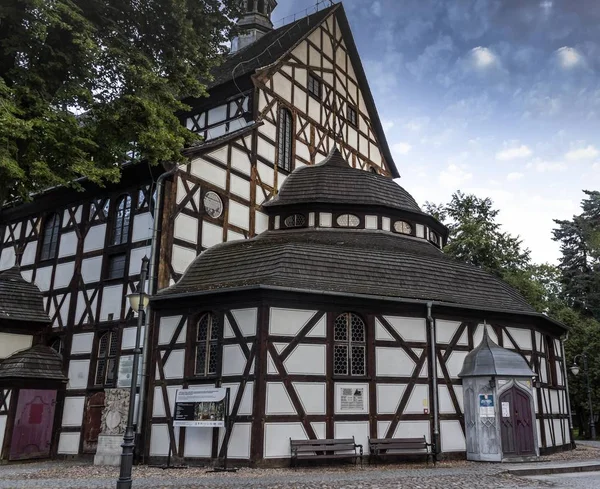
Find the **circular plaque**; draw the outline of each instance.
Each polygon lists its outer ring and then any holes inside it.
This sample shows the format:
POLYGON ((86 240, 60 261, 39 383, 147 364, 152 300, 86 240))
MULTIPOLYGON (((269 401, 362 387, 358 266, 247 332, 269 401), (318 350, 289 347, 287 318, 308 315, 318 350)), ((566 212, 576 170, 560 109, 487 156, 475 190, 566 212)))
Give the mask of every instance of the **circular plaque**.
POLYGON ((219 195, 212 191, 210 191, 205 194, 203 202, 205 210, 208 215, 214 218, 220 217, 223 211, 223 203, 219 195))

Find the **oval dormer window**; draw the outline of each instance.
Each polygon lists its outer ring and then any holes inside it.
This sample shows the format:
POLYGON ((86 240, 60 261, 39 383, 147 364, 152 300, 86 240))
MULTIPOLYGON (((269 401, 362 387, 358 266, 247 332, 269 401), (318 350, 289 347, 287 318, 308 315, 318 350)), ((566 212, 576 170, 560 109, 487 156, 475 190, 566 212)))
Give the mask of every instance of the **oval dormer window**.
POLYGON ((412 227, 408 222, 404 221, 396 221, 394 224, 394 231, 398 233, 405 234, 412 234, 412 227))
POLYGON ((438 236, 435 232, 431 231, 429 233, 429 240, 433 243, 439 246, 439 240, 438 236))
POLYGON ((351 214, 343 214, 339 216, 338 216, 336 220, 337 225, 341 227, 358 227, 360 223, 360 219, 355 215, 351 214))
POLYGON ((301 214, 294 214, 285 218, 284 223, 285 227, 290 228, 294 228, 301 227, 305 226, 306 222, 306 218, 301 214))

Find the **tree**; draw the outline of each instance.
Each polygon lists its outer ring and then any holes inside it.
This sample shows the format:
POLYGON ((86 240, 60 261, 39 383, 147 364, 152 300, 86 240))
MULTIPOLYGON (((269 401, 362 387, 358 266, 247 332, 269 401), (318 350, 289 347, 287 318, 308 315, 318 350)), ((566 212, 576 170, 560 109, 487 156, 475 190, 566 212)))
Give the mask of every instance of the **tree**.
POLYGON ((596 319, 600 321, 600 191, 583 191, 588 196, 582 200, 581 206, 583 212, 569 220, 554 220, 558 226, 553 232, 553 240, 560 242, 562 255, 559 265, 562 274, 563 296, 569 305, 582 312, 593 315, 596 319))
POLYGON ((529 249, 523 249, 521 239, 501 231, 500 226, 496 221, 499 210, 493 208, 493 202, 488 198, 481 199, 474 195, 467 195, 459 191, 452 195, 451 201, 447 204, 436 205, 428 202, 424 205, 426 211, 444 223, 449 228, 449 240, 443 251, 461 261, 476 265, 501 278, 509 272, 517 270, 523 270, 529 263, 529 249))
POLYGON ((178 121, 176 112, 187 108, 182 99, 205 96, 211 69, 220 62, 231 25, 230 19, 237 14, 237 0, 22 0, 3 0, 0 6, 0 204, 14 198, 27 198, 32 192, 55 185, 77 185, 76 178, 83 177, 100 184, 119 180, 121 164, 127 161, 147 160, 151 165, 166 160, 179 161, 181 148, 196 137, 178 121))

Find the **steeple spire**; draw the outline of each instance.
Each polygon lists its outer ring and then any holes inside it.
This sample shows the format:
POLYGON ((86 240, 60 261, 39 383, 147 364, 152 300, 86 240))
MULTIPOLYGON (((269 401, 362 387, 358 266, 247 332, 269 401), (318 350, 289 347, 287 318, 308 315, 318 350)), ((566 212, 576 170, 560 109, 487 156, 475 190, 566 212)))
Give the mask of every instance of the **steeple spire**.
POLYGON ((242 14, 236 24, 235 30, 236 34, 232 40, 231 49, 232 53, 238 51, 259 39, 262 36, 273 29, 273 25, 271 21, 271 13, 277 5, 277 0, 240 0, 242 14))

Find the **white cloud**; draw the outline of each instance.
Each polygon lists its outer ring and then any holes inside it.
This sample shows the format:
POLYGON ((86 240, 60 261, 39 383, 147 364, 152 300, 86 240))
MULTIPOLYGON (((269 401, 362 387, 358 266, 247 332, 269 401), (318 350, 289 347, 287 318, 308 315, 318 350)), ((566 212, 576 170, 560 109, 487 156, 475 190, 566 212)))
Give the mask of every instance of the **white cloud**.
POLYGON ((524 177, 524 174, 519 172, 511 172, 506 177, 508 181, 515 181, 520 179, 524 177))
POLYGON ((527 164, 527 168, 533 169, 540 173, 553 172, 559 172, 564 171, 568 168, 566 164, 562 162, 558 161, 554 162, 550 161, 545 161, 539 158, 536 158, 531 162, 527 164))
POLYGON ((375 1, 372 5, 371 7, 371 11, 375 17, 380 17, 382 12, 381 7, 381 5, 379 1, 375 1))
POLYGON ((409 143, 405 142, 399 142, 392 145, 392 151, 400 155, 404 155, 410 152, 410 151, 412 147, 409 143))
POLYGON ((489 49, 485 47, 479 46, 472 49, 470 53, 474 66, 479 69, 485 69, 491 66, 498 64, 498 59, 494 53, 489 49))
POLYGON ((390 120, 383 120, 381 121, 384 131, 387 131, 394 127, 394 121, 390 120))
POLYGON ((507 161, 516 159, 525 158, 531 156, 532 152, 528 146, 524 145, 520 145, 504 149, 496 153, 496 159, 502 161, 507 161))
POLYGON ((560 67, 566 70, 575 68, 576 67, 585 64, 585 59, 575 48, 564 46, 555 51, 556 56, 560 67))
POLYGON ((570 151, 565 154, 565 158, 571 161, 586 160, 596 158, 600 153, 594 146, 588 145, 587 147, 575 149, 570 151))
POLYGON ((456 189, 461 185, 470 181, 473 177, 472 173, 468 172, 465 166, 461 166, 454 164, 449 164, 448 167, 439 174, 439 182, 441 186, 449 188, 456 189))

